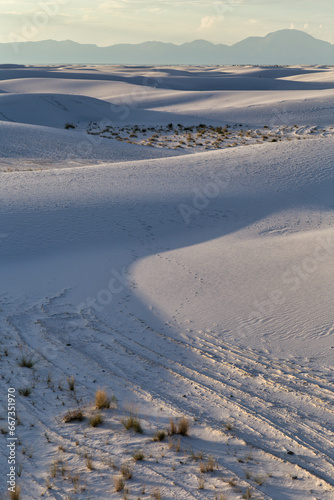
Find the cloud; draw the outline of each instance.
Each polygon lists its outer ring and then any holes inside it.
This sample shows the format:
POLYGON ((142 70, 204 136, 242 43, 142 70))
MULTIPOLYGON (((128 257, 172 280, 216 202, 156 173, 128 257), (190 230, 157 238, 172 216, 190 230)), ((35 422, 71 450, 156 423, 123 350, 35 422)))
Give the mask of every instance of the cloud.
POLYGON ((204 29, 204 30, 209 28, 214 24, 215 20, 216 19, 212 16, 206 16, 201 19, 201 23, 199 28, 200 30, 204 29))
POLYGON ((222 16, 206 16, 202 18, 201 21, 200 25, 198 29, 201 31, 202 30, 207 30, 222 21, 225 18, 222 16))

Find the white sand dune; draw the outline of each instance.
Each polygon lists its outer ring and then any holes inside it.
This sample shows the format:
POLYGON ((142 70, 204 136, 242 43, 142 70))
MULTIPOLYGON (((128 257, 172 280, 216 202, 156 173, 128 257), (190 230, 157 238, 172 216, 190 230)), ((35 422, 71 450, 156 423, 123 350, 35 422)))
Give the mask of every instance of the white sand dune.
MULTIPOLYGON (((333 413, 334 387, 333 299, 334 253, 333 173, 334 137, 328 136, 202 152, 153 148, 87 136, 82 125, 91 120, 113 119, 116 124, 189 123, 227 123, 236 119, 251 124, 275 124, 333 126, 333 90, 330 68, 159 68, 179 90, 154 88, 126 81, 147 78, 148 68, 58 68, 56 77, 30 75, 50 71, 44 68, 4 70, 7 81, 1 81, 0 112, 7 116, 0 123, 1 155, 0 211, 1 337, 2 415, 5 415, 7 387, 31 388, 29 396, 17 395, 19 416, 17 456, 23 472, 17 479, 26 498, 122 498, 112 484, 126 462, 133 468, 133 477, 126 481, 129 498, 149 498, 157 487, 163 499, 247 498, 285 500, 330 499, 334 496, 333 413), (105 421, 101 427, 90 427, 87 421, 65 424, 62 418, 67 411, 80 407, 88 417, 93 411, 94 392, 103 386, 118 397, 118 409, 103 410, 105 421), (267 90, 201 92, 198 88, 215 73, 233 73, 233 79, 250 81, 260 71, 266 73, 267 90), (187 417, 191 423, 189 435, 173 441, 153 441, 154 432, 167 427, 170 418, 187 417), (300 78, 318 74, 310 89, 278 90, 274 84, 279 78, 300 78), (125 431, 120 421, 130 406, 141 418, 144 434, 125 431), (32 369, 17 366, 22 352, 33 355, 36 363, 32 369), (211 456, 215 459, 214 471, 201 472, 199 464, 211 456), (64 118, 79 124, 77 130, 62 130, 64 118), (110 105, 128 107, 124 119, 110 105), (140 448, 145 459, 136 462, 131 454, 140 448), (75 377, 75 391, 69 390, 67 377, 75 377), (185 90, 180 92, 178 75, 182 74, 185 90), (93 459, 94 468, 87 468, 87 456, 93 459), (91 84, 78 76, 90 74, 91 84), (331 88, 316 88, 325 81, 331 88), (201 84, 192 73, 200 73, 201 84)), ((7 449, 1 445, 0 468, 7 469, 7 449)))

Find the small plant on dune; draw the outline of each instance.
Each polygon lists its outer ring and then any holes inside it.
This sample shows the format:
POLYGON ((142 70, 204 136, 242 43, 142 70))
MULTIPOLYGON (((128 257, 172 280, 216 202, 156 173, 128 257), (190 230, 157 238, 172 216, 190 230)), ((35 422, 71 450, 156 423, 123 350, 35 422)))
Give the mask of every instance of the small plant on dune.
POLYGON ((95 394, 95 405, 97 409, 109 408, 110 406, 111 401, 105 390, 99 389, 98 389, 95 394))
POLYGON ((224 425, 225 429, 229 431, 233 429, 233 425, 232 423, 228 421, 228 423, 227 421, 224 425))
POLYGON ((236 486, 237 483, 236 478, 231 478, 230 480, 229 478, 228 484, 232 487, 236 486))
POLYGON ((200 472, 203 473, 212 472, 214 469, 216 465, 216 463, 213 457, 210 456, 206 461, 201 461, 200 464, 200 472))
POLYGON ((94 413, 89 419, 89 424, 94 428, 100 425, 104 422, 104 420, 101 414, 102 413, 94 413))
POLYGON ((66 413, 63 418, 63 420, 65 423, 69 423, 75 421, 81 421, 84 419, 84 415, 82 410, 79 408, 80 409, 71 410, 66 413))
POLYGON ((130 415, 126 418, 121 419, 121 422, 127 431, 132 429, 137 433, 143 433, 143 430, 139 419, 137 415, 130 413, 130 415))
POLYGON ((189 431, 190 424, 188 419, 184 417, 183 417, 179 420, 177 428, 177 433, 183 436, 187 436, 189 431))
POLYGON ((156 489, 152 492, 151 497, 153 499, 158 500, 162 500, 162 497, 159 489, 156 489))
POLYGON ((21 490, 20 486, 16 485, 14 491, 9 491, 9 496, 10 500, 21 500, 21 490))
POLYGON ((64 127, 66 130, 70 129, 74 129, 76 128, 74 124, 70 123, 65 123, 64 127))
POLYGON ((88 456, 87 456, 86 460, 86 464, 87 468, 91 471, 94 469, 93 464, 92 458, 88 456))
POLYGON ((169 437, 168 443, 169 449, 173 449, 174 451, 179 452, 180 448, 181 441, 179 437, 177 441, 176 442, 173 438, 169 437))
POLYGON ((53 488, 53 485, 47 477, 45 480, 46 488, 49 490, 53 488))
POLYGON ((242 497, 244 499, 250 499, 252 496, 251 491, 249 487, 248 486, 245 492, 242 497))
POLYGON ((49 388, 52 384, 52 376, 51 372, 48 372, 47 380, 46 381, 49 388))
POLYGON ((115 491, 118 492, 124 490, 125 482, 124 478, 121 476, 117 476, 116 478, 115 476, 114 483, 115 491))
POLYGON ((70 391, 74 391, 75 387, 75 379, 72 375, 71 377, 67 377, 68 386, 70 391))
POLYGON ((175 419, 170 419, 170 422, 168 430, 168 435, 173 436, 171 435, 178 434, 183 436, 187 436, 189 431, 190 424, 188 419, 184 417, 183 417, 178 421, 177 425, 174 420, 175 419))
POLYGON ((166 435, 165 431, 161 430, 163 431, 157 431, 154 436, 153 439, 153 441, 163 441, 165 439, 166 435))
POLYGON ((53 461, 50 467, 50 473, 53 478, 57 477, 58 472, 61 461, 57 459, 53 461))
POLYGON ((254 476, 254 480, 257 484, 261 486, 262 485, 263 485, 266 479, 266 477, 265 476, 257 475, 258 476, 254 476))
POLYGON ((171 436, 175 434, 177 434, 177 427, 175 423, 174 418, 173 420, 171 417, 169 426, 168 431, 168 435, 171 436))
POLYGON ((205 481, 203 477, 201 476, 199 476, 198 481, 198 489, 204 489, 205 485, 205 481))
POLYGON ((133 454, 132 455, 132 456, 135 461, 139 461, 144 460, 145 456, 143 452, 140 450, 135 450, 133 454))
POLYGON ((125 464, 123 464, 120 471, 125 480, 127 480, 131 479, 133 474, 132 469, 129 465, 125 464))
POLYGON ((203 460, 204 456, 203 452, 199 451, 201 452, 196 452, 192 450, 190 454, 191 458, 196 461, 203 460))
POLYGON ((18 393, 22 396, 27 397, 31 394, 31 388, 29 387, 26 387, 18 389, 18 393))
POLYGON ((33 355, 27 355, 23 353, 22 353, 20 358, 18 362, 19 366, 22 367, 33 368, 37 361, 33 357, 33 355))

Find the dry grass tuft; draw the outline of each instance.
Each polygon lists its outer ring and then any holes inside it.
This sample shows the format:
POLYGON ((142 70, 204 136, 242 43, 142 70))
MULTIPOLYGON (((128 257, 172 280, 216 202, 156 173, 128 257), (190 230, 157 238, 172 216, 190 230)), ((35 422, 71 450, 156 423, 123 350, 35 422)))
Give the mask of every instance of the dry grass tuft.
POLYGON ((115 491, 118 492, 124 490, 125 482, 124 478, 122 476, 118 476, 114 478, 114 483, 115 491))
POLYGON ((204 479, 201 475, 198 479, 198 489, 204 489, 205 483, 204 479))
POLYGON ((151 494, 151 498, 157 500, 162 500, 162 497, 159 489, 155 489, 151 494))
POLYGON ((187 436, 189 431, 190 424, 188 419, 184 417, 179 420, 177 428, 177 433, 183 436, 187 436))
POLYGON ((176 434, 187 436, 189 431, 190 424, 188 419, 184 417, 183 417, 179 419, 178 423, 174 423, 176 422, 171 417, 169 427, 167 431, 169 436, 176 434))
POLYGON ((242 497, 244 499, 250 499, 252 496, 251 491, 249 487, 248 486, 245 492, 242 497))
POLYGON ((121 419, 121 422, 127 431, 132 429, 137 433, 143 433, 143 430, 139 419, 137 415, 130 413, 130 415, 126 418, 121 419))
POLYGON ((154 436, 153 439, 153 441, 163 441, 165 439, 166 435, 165 431, 157 431, 154 436))
POLYGON ((139 461, 144 460, 145 456, 143 452, 140 450, 136 450, 132 455, 132 456, 135 461, 139 461))
POLYGON ((206 461, 201 461, 200 464, 200 472, 203 473, 212 472, 214 469, 216 465, 216 463, 213 457, 210 456, 206 461))
POLYGON ((10 500, 21 500, 21 490, 20 486, 16 485, 15 490, 16 491, 9 491, 9 496, 10 500))
POLYGON ((120 471, 124 479, 127 480, 131 479, 133 474, 132 468, 127 464, 123 464, 120 471))
POLYGON ((89 419, 89 424, 94 428, 102 424, 103 424, 104 420, 101 414, 102 413, 94 413, 89 419))
POLYGON ((65 423, 69 423, 75 421, 81 421, 84 419, 84 415, 82 410, 79 408, 77 409, 68 411, 65 415, 64 414, 63 420, 65 423))
POLYGON ((23 396, 26 397, 28 397, 31 393, 31 388, 29 387, 26 387, 18 389, 18 393, 23 396))
POLYGON ((95 394, 95 405, 97 409, 109 408, 110 406, 111 401, 105 390, 99 389, 98 389, 95 394))
POLYGON ((33 355, 27 355, 23 353, 22 353, 20 358, 18 362, 19 366, 22 367, 33 368, 37 361, 33 357, 33 355))
POLYGON ((67 377, 68 386, 70 391, 74 391, 75 387, 75 379, 72 375, 71 377, 67 377))
POLYGON ((177 427, 175 423, 174 419, 171 418, 170 420, 170 424, 168 430, 168 435, 173 436, 171 435, 177 434, 177 427))

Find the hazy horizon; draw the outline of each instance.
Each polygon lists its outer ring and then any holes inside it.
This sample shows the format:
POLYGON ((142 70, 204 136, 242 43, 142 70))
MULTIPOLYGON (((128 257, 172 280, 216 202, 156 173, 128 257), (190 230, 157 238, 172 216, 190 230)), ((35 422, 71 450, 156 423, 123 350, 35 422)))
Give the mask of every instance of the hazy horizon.
MULTIPOLYGON (((210 43, 214 45, 224 45, 231 46, 241 42, 249 38, 257 38, 255 37, 263 38, 269 35, 278 32, 269 32, 263 35, 254 35, 251 37, 245 37, 240 39, 235 42, 230 44, 220 43, 221 42, 215 43, 205 38, 194 38, 193 40, 180 42, 165 41, 157 39, 148 39, 141 42, 130 42, 124 41, 118 45, 137 45, 148 43, 157 43, 170 44, 178 46, 189 44, 196 42, 205 42, 210 43)), ((53 38, 48 38, 40 40, 35 40, 35 42, 44 42, 48 41, 57 42, 71 42, 80 44, 85 45, 85 43, 79 42, 70 38, 57 40, 53 38)), ((100 48, 106 48, 118 44, 118 43, 106 45, 101 45, 90 41, 89 45, 94 45, 100 48)), ((303 30, 297 30, 293 28, 289 28, 288 31, 299 31, 308 35, 310 34, 303 30)), ((330 43, 326 40, 310 35, 314 37, 315 39, 330 43)), ((286 31, 284 30, 277 30, 280 31, 286 31)), ((0 42, 1 43, 7 43, 5 42, 0 42)), ((334 42, 331 44, 334 45, 334 42)))
POLYGON ((80 43, 96 44, 101 47, 122 43, 141 43, 152 40, 167 43, 182 44, 198 39, 204 39, 215 44, 231 45, 250 36, 264 36, 271 32, 290 28, 299 30, 330 43, 334 43, 333 27, 334 7, 332 0, 319 0, 316 4, 310 0, 295 0, 292 5, 288 0, 212 0, 208 1, 200 0, 161 0, 158 4, 150 0, 100 0, 93 6, 86 0, 50 0, 44 3, 33 0, 5 0, 0 7, 0 43, 15 41, 39 41, 52 38, 57 41, 70 40, 80 43))

